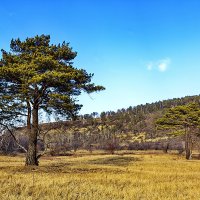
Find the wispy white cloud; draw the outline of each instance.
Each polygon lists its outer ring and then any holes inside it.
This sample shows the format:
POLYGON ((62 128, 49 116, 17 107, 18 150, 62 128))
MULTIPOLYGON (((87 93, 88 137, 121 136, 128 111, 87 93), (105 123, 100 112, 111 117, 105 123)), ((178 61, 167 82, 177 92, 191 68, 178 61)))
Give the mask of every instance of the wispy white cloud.
POLYGON ((168 68, 171 62, 171 59, 169 58, 164 58, 166 59, 161 59, 156 61, 152 61, 148 62, 146 66, 148 71, 153 70, 157 70, 161 72, 165 72, 168 68))
POLYGON ((170 58, 165 58, 167 59, 160 60, 158 64, 158 67, 159 71, 163 72, 167 70, 171 62, 170 58))

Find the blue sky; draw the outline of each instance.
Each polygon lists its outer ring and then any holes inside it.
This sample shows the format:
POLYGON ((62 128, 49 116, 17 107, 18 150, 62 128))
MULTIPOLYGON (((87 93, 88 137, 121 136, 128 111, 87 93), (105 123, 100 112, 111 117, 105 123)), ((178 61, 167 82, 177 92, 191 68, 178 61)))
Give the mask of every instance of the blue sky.
POLYGON ((52 43, 62 42, 64 40, 70 43, 74 50, 78 52, 78 55, 74 62, 74 66, 86 69, 87 71, 95 74, 93 80, 96 84, 100 84, 106 87, 106 90, 97 94, 93 94, 89 96, 86 93, 79 98, 83 106, 81 113, 90 113, 94 111, 98 112, 118 109, 175 97, 182 97, 188 95, 195 95, 200 93, 200 83, 199 79, 200 69, 200 0, 72 0, 36 0, 32 1, 28 0, 9 0, 0 2, 0 15, 1 19, 0 28, 0 48, 9 50, 10 39, 19 37, 23 39, 34 36, 37 34, 50 34, 52 43))

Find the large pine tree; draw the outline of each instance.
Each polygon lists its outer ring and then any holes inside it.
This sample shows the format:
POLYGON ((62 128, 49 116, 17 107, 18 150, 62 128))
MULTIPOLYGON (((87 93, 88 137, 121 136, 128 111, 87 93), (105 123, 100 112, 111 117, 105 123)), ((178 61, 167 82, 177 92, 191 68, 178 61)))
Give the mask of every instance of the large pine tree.
MULTIPOLYGON (((38 113, 41 108, 46 112, 51 113, 53 112, 59 115, 65 116, 67 118, 74 118, 81 107, 78 103, 77 105, 76 96, 80 95, 82 91, 89 93, 102 90, 105 88, 101 86, 96 86, 90 81, 94 74, 89 74, 84 70, 73 67, 72 60, 76 57, 77 53, 70 48, 68 43, 63 42, 62 44, 55 45, 50 43, 50 35, 42 35, 40 36, 36 36, 32 38, 27 38, 24 42, 19 39, 11 40, 10 48, 10 52, 2 51, 2 58, 0 64, 0 83, 1 91, 0 96, 1 104, 5 107, 18 113, 16 116, 20 116, 22 114, 27 116, 27 124, 29 143, 26 158, 26 165, 38 165, 37 139, 38 135, 39 116, 38 113)), ((8 109, 4 109, 3 113, 10 113, 8 109)))

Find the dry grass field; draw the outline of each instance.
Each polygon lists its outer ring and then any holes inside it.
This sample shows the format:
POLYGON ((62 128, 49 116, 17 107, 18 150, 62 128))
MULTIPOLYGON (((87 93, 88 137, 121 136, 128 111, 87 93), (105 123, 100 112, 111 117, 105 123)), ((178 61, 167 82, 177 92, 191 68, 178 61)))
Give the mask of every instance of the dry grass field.
POLYGON ((66 157, 45 157, 41 159, 39 167, 28 168, 24 166, 24 158, 20 156, 15 157, 1 156, 0 159, 0 200, 54 200, 58 199, 75 200, 151 200, 177 200, 196 200, 200 199, 200 161, 196 160, 186 161, 183 156, 168 154, 154 154, 141 152, 136 154, 113 155, 93 154, 95 155, 78 154, 74 156, 66 157))

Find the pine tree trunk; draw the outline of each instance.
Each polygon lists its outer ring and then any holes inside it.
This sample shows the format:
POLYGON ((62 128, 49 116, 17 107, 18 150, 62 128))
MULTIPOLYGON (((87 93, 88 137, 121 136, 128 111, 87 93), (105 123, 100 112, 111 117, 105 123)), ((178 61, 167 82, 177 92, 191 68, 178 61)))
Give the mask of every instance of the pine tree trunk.
POLYGON ((37 154, 37 143, 38 127, 38 107, 34 107, 32 113, 32 126, 28 134, 29 140, 28 145, 28 149, 26 157, 26 166, 34 165, 38 165, 37 154))
POLYGON ((186 149, 186 159, 189 160, 191 159, 191 154, 192 156, 191 151, 190 149, 186 149))
POLYGON ((188 132, 188 127, 185 133, 185 147, 186 155, 186 159, 189 160, 192 158, 192 147, 190 134, 188 132))

